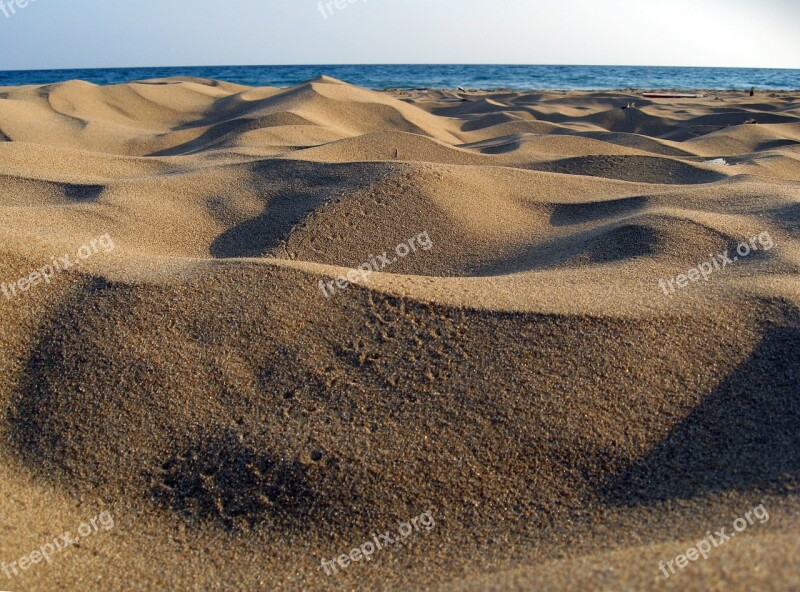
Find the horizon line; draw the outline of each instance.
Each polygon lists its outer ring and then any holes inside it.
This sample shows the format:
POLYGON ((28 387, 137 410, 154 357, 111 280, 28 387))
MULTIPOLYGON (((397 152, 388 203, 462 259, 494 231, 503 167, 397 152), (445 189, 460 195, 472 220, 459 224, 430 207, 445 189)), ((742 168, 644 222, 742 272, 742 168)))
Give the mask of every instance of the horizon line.
POLYGON ((303 64, 226 64, 141 66, 110 66, 88 67, 54 68, 44 68, 0 70, 0 72, 46 72, 92 70, 126 70, 201 68, 255 68, 332 67, 398 66, 467 67, 474 66, 529 67, 586 67, 609 68, 655 68, 678 69, 712 69, 800 71, 800 68, 737 66, 696 66, 662 65, 620 64, 541 64, 519 63, 344 63, 330 64, 307 63, 303 64))

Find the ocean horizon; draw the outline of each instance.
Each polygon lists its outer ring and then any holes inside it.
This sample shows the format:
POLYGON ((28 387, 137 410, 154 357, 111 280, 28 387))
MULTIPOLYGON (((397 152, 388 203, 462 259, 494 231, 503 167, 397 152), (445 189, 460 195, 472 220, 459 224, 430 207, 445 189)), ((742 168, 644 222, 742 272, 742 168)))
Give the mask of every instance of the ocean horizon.
POLYGON ((530 90, 545 89, 576 90, 653 89, 693 90, 746 90, 754 87, 763 90, 800 90, 800 69, 704 67, 539 65, 286 65, 282 66, 205 66, 69 69, 0 71, 0 86, 11 86, 54 83, 77 79, 100 85, 120 84, 136 80, 184 76, 220 80, 251 86, 289 87, 326 74, 355 85, 376 89, 448 88, 530 90))

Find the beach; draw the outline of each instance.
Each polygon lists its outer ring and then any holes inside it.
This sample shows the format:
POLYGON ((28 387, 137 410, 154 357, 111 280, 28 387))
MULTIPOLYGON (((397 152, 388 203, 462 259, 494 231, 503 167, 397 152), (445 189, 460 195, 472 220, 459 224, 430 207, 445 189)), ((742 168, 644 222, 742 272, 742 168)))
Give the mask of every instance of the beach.
POLYGON ((798 590, 800 580, 800 92, 696 90, 696 97, 644 98, 642 89, 587 91, 370 90, 325 76, 289 88, 252 87, 203 78, 165 78, 101 86, 82 81, 0 88, 0 590, 798 590))

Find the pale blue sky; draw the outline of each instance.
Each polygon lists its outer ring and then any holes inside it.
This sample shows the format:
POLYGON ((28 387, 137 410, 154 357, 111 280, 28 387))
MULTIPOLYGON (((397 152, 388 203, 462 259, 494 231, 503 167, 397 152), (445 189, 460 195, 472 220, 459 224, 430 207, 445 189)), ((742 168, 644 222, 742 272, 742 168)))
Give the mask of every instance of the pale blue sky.
POLYGON ((30 0, 29 5, 7 18, 0 9, 0 70, 98 67, 282 64, 452 63, 595 64, 766 67, 800 68, 800 0, 561 0, 541 2, 534 0, 359 0, 325 18, 313 0, 30 0))

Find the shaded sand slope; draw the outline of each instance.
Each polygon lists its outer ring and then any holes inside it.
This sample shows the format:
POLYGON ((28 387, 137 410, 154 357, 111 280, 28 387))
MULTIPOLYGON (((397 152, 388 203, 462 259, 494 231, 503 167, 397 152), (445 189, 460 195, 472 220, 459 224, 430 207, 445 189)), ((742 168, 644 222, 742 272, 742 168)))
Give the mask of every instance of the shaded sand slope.
POLYGON ((41 285, 0 301, 0 513, 0 561, 13 561, 108 508, 116 526, 7 584, 8 589, 499 590, 796 589, 800 504, 800 235, 800 103, 794 94, 748 97, 734 93, 677 102, 649 101, 628 93, 373 92, 324 77, 291 89, 249 88, 208 80, 155 80, 105 88, 76 81, 42 87, 0 88, 0 280, 8 284, 106 234, 115 243, 41 285), (666 581, 657 567, 762 502, 771 517, 666 581), (436 523, 329 577, 319 565, 428 510, 436 523), (669 297, 658 285, 753 238, 751 253, 669 297), (327 298, 318 286, 386 252, 390 265, 327 298), (431 244, 398 258, 394 247, 425 233, 431 244))

